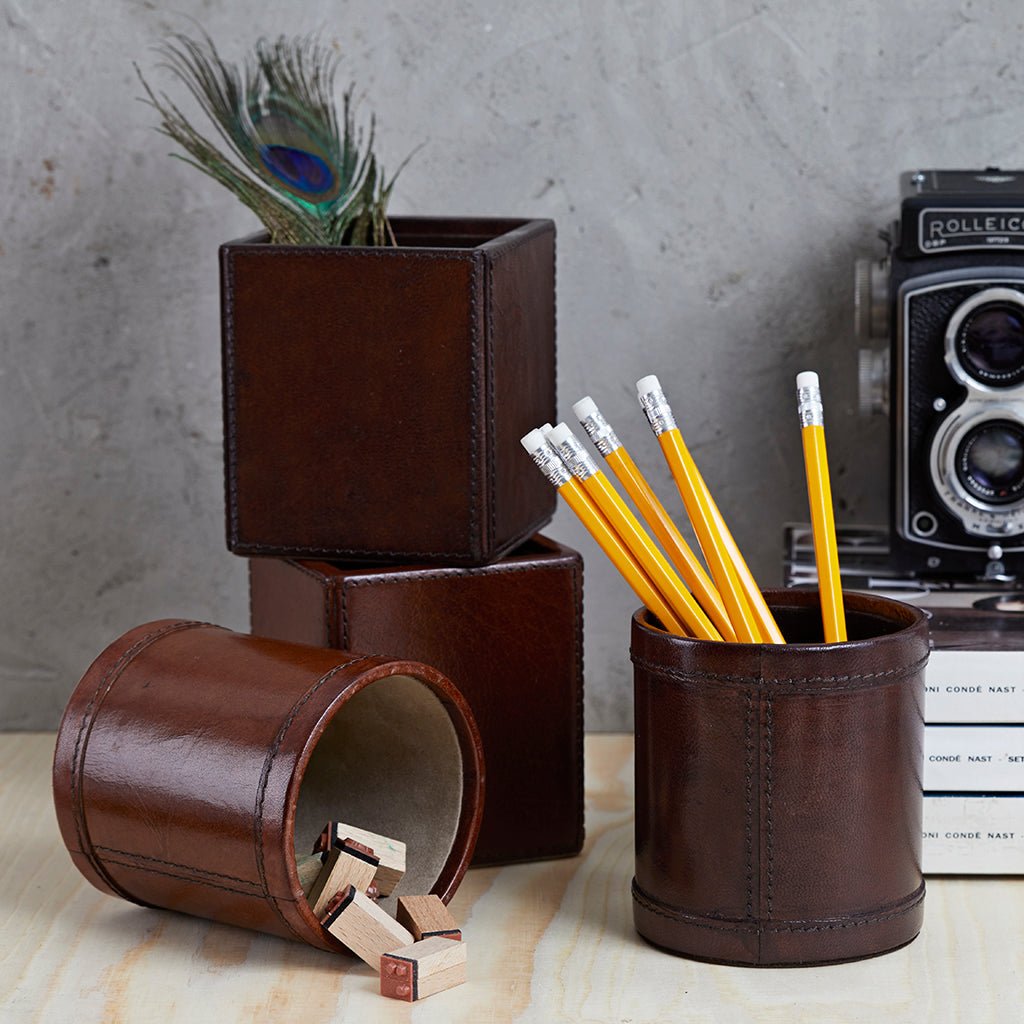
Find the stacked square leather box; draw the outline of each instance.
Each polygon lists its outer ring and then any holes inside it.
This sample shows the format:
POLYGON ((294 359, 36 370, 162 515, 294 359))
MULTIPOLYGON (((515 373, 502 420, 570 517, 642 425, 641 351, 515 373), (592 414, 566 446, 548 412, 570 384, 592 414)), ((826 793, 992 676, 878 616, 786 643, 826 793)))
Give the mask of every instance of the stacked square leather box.
POLYGON ((485 810, 474 863, 499 863, 576 854, 583 841, 582 562, 578 553, 536 533, 553 515, 555 495, 518 445, 521 435, 555 415, 555 259, 553 222, 484 219, 460 222, 394 218, 399 246, 389 249, 318 249, 272 246, 248 239, 221 249, 227 539, 232 552, 250 555, 251 628, 256 635, 354 651, 379 651, 427 663, 449 676, 467 699, 482 734, 485 762, 485 810))

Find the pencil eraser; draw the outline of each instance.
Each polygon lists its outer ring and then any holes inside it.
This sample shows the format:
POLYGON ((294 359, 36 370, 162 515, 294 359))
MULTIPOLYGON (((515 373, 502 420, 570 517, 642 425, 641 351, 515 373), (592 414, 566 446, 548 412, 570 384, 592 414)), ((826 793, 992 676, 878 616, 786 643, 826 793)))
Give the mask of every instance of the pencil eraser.
POLYGON ((640 379, 636 382, 637 394, 642 395, 647 394, 651 392, 661 390, 661 386, 657 375, 649 375, 640 379))
POLYGON ((819 388, 819 382, 818 374, 813 371, 804 371, 797 374, 796 381, 796 385, 798 389, 807 388, 819 388))
POLYGON ((551 430, 547 436, 549 442, 556 447, 575 439, 571 429, 563 422, 561 422, 551 430))
POLYGON ((525 450, 531 454, 539 449, 545 448, 547 443, 541 429, 533 429, 521 438, 521 443, 525 450))
POLYGON ((572 406, 574 414, 581 421, 585 420, 588 416, 592 416, 598 413, 598 408, 596 404, 590 396, 586 396, 578 401, 572 406))

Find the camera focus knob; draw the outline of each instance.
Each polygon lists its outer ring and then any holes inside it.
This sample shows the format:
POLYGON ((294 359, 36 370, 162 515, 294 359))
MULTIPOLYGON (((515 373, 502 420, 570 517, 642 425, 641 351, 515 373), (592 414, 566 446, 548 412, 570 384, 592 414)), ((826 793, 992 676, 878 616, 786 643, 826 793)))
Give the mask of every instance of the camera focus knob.
POLYGON ((868 258, 860 258, 855 261, 854 301, 855 330, 858 337, 866 341, 887 339, 889 335, 889 268, 887 259, 876 260, 868 258))
POLYGON ((889 386, 890 354, 888 349, 880 351, 868 349, 860 349, 858 355, 858 375, 859 411, 861 416, 869 417, 875 414, 888 415, 890 406, 889 399, 889 386))

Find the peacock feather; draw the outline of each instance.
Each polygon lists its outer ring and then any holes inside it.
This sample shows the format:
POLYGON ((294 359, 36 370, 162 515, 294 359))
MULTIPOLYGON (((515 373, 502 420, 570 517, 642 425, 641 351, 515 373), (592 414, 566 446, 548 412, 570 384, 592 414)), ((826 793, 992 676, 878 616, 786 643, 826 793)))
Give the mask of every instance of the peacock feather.
POLYGON ((158 96, 138 71, 148 102, 160 115, 158 130, 183 148, 185 160, 228 188, 262 220, 274 243, 314 245, 380 245, 395 244, 385 213, 397 175, 386 181, 373 154, 375 120, 370 116, 368 131, 357 125, 352 86, 343 92, 340 130, 334 99, 336 53, 310 37, 260 40, 240 67, 223 61, 207 34, 197 40, 175 33, 158 48, 164 66, 182 82, 217 129, 228 151, 201 134, 164 92, 158 96))

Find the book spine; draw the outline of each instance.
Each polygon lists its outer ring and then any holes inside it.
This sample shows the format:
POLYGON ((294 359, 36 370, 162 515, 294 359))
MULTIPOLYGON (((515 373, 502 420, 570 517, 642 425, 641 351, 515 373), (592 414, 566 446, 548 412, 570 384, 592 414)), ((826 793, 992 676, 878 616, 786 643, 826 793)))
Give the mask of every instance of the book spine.
POLYGON ((1024 723, 1024 686, 1021 651, 967 651, 938 649, 931 652, 925 676, 925 720, 931 723, 1024 723))
POLYGON ((954 794, 925 794, 923 814, 923 869, 926 874, 1024 874, 1024 794, 954 794))
POLYGON ((967 792, 1009 791, 1014 792, 1024 791, 1024 725, 929 725, 924 729, 924 764, 923 787, 925 791, 967 792))

